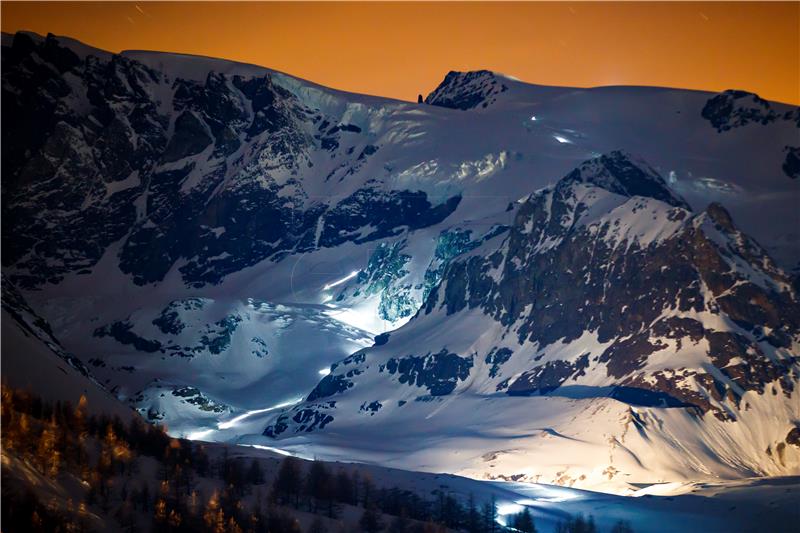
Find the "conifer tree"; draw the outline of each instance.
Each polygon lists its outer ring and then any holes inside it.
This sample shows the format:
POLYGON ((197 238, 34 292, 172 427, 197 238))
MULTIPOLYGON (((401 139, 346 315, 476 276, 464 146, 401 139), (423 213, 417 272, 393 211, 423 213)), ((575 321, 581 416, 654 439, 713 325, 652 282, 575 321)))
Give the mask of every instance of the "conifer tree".
POLYGON ((274 483, 274 490, 284 503, 288 501, 292 502, 295 508, 299 507, 299 500, 301 485, 302 485, 299 461, 293 457, 290 456, 283 459, 277 476, 274 483))
POLYGON ((382 529, 382 524, 379 516, 374 506, 370 505, 365 508, 359 521, 359 524, 362 530, 367 533, 376 533, 382 529))
POLYGON ((264 474, 260 464, 258 460, 254 458, 251 463, 246 476, 248 483, 255 485, 259 485, 264 483, 264 474))
POLYGON ((518 531, 525 533, 536 533, 536 531, 533 518, 528 508, 524 508, 521 512, 514 516, 511 522, 511 526, 518 531))
POLYGON ((628 521, 620 520, 615 523, 611 530, 611 533, 633 533, 633 529, 628 521))

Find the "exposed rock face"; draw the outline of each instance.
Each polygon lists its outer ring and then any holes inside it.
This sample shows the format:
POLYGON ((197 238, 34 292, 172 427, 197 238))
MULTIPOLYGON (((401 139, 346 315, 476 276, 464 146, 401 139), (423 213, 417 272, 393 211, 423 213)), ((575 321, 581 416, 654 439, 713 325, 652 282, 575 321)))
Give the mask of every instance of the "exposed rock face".
POLYGON ((369 185, 342 199, 309 200, 300 175, 321 160, 339 160, 330 176, 343 180, 365 164, 379 149, 362 127, 320 110, 275 82, 273 74, 230 75, 211 71, 204 80, 185 79, 156 70, 128 57, 89 50, 82 57, 50 35, 44 40, 19 32, 3 50, 3 263, 12 279, 27 288, 61 280, 66 273, 89 272, 112 243, 119 242, 118 267, 140 285, 160 282, 174 266, 186 284, 196 287, 219 283, 225 276, 267 259, 278 261, 288 254, 388 237, 441 222, 455 210, 461 200, 458 194, 434 203, 424 192, 369 185))
POLYGON ((325 223, 320 241, 322 246, 336 246, 346 241, 363 242, 401 234, 402 228, 418 229, 439 223, 453 212, 461 200, 460 196, 454 196, 439 205, 432 205, 424 192, 397 192, 383 193, 375 189, 361 189, 340 203, 325 215, 325 223), (371 233, 363 235, 357 230, 374 222, 371 233))
POLYGON ((785 147, 786 156, 782 169, 787 176, 793 179, 797 179, 800 178, 800 147, 785 147))
POLYGON ((448 73, 441 84, 425 98, 425 103, 454 109, 467 110, 477 108, 486 108, 496 101, 497 96, 508 89, 501 78, 491 71, 483 70, 479 71, 461 72, 452 71, 448 73))
POLYGON ((122 57, 80 57, 50 36, 41 43, 22 33, 16 35, 10 47, 3 47, 3 236, 3 266, 16 265, 25 273, 13 277, 24 286, 55 279, 67 270, 74 271, 95 264, 107 245, 123 237, 136 220, 135 198, 142 188, 143 172, 153 166, 167 141, 168 121, 157 112, 157 104, 147 94, 145 86, 157 82, 159 75, 146 67, 122 57))
POLYGON ((427 354, 423 356, 407 356, 399 358, 392 358, 387 361, 384 369, 391 375, 397 374, 399 382, 426 388, 432 396, 441 396, 449 394, 453 391, 459 381, 464 381, 469 375, 472 364, 472 359, 459 356, 443 350, 436 354, 427 354))
MULTIPOLYGON (((181 319, 181 314, 185 316, 201 315, 208 302, 198 298, 173 301, 152 322, 163 335, 159 340, 144 337, 134 331, 134 324, 129 320, 119 321, 97 328, 93 334, 97 337, 110 337, 124 345, 131 345, 141 352, 150 353, 160 352, 170 355, 190 358, 203 353, 218 355, 229 349, 232 337, 243 318, 238 314, 230 314, 210 324, 204 324, 198 328, 194 324, 189 328, 196 342, 190 345, 183 344, 175 338, 185 331, 188 325, 181 319)), ((251 340, 253 354, 260 354, 265 347, 262 339, 254 336, 251 340)))
POLYGON ((685 201, 670 190, 661 176, 644 161, 631 159, 631 155, 616 151, 587 161, 569 174, 562 180, 563 186, 579 183, 591 184, 618 195, 630 197, 639 196, 656 199, 672 206, 690 210, 689 206, 685 201))
POLYGON ((792 112, 780 113, 774 110, 768 101, 762 99, 756 94, 740 90, 727 90, 708 100, 702 111, 702 116, 707 119, 718 132, 722 132, 744 126, 751 123, 765 125, 780 120, 792 121, 800 127, 800 108, 792 112))
MULTIPOLYGON (((763 390, 766 384, 780 381, 785 393, 793 391, 797 364, 790 358, 774 360, 764 352, 789 347, 800 331, 800 308, 788 277, 776 268, 761 247, 737 230, 726 210, 714 203, 704 213, 693 215, 652 170, 639 169, 625 154, 615 153, 588 162, 549 190, 533 195, 519 210, 505 248, 486 259, 477 256, 449 268, 444 287, 427 302, 426 313, 443 306, 449 315, 466 308, 481 308, 517 335, 519 343, 534 343, 545 353, 549 345, 574 341, 591 331, 606 348, 590 355, 615 383, 667 393, 682 403, 709 409, 706 396, 719 396, 717 390, 763 390), (682 388, 648 376, 645 369, 652 355, 685 345, 708 345, 707 355, 716 369, 712 388, 686 382, 682 388), (738 331, 715 331, 692 317, 700 313, 721 314, 736 323, 738 331), (623 184, 629 179, 638 184, 632 195, 623 184), (598 212, 604 205, 611 211, 598 212)), ((590 361, 583 355, 573 362, 551 361, 526 372, 510 384, 509 393, 548 392, 570 379, 578 379, 590 361)), ((727 408, 718 404, 712 408, 720 416, 727 416, 727 408)))
POLYGON ((786 437, 785 442, 790 445, 797 446, 795 447, 800 447, 800 427, 795 427, 790 430, 786 437))

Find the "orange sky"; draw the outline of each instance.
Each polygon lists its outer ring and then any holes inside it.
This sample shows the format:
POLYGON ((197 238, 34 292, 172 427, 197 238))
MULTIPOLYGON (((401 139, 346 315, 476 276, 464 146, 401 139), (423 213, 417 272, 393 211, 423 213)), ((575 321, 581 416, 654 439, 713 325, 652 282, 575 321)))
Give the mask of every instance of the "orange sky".
POLYGON ((106 50, 150 49, 216 56, 267 66, 335 88, 411 100, 432 90, 449 70, 492 69, 529 82, 556 85, 589 86, 618 84, 671 86, 711 90, 739 88, 753 91, 768 99, 800 104, 800 3, 238 3, 22 3, 2 1, 2 31, 13 32, 22 29, 70 36, 106 50))

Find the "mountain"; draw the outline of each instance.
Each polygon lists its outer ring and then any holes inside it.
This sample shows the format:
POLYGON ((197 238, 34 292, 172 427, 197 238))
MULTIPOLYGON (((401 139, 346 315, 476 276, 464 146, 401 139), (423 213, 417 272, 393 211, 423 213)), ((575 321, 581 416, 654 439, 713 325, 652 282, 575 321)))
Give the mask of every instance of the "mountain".
POLYGON ((494 478, 589 486, 625 485, 629 479, 661 481, 666 463, 687 479, 713 475, 753 476, 795 472, 800 450, 786 441, 794 429, 799 376, 800 307, 789 278, 777 268, 761 247, 735 227, 728 212, 717 203, 695 214, 653 169, 619 151, 587 161, 552 186, 536 192, 519 204, 511 229, 502 239, 494 239, 454 259, 414 320, 336 365, 302 403, 277 416, 264 432, 269 437, 305 442, 309 432, 331 432, 320 437, 322 443, 359 436, 359 448, 382 451, 403 465, 421 459, 425 448, 460 450, 443 459, 450 468, 494 478), (403 448, 412 457, 391 455, 403 448), (554 453, 556 446, 575 453, 554 453))
MULTIPOLYGON (((798 265, 798 109, 737 90, 714 93, 650 87, 544 88, 489 71, 453 72, 420 104, 341 92, 262 67, 203 57, 140 51, 111 54, 63 37, 19 33, 2 37, 2 274, 59 341, 106 390, 177 435, 276 446, 329 458, 367 461, 481 477, 535 480, 624 492, 639 483, 797 473, 800 458, 788 435, 797 419, 798 265)), ((7 347, 23 342, 3 331, 7 347)))

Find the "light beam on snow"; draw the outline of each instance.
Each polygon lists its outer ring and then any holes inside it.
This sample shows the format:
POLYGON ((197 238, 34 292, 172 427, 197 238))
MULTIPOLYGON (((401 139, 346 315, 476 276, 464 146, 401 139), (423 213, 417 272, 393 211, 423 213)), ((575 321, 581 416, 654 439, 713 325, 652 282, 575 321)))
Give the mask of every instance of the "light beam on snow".
POLYGON ((323 287, 323 291, 328 290, 345 282, 351 279, 357 275, 359 271, 354 271, 349 274, 343 278, 328 284, 323 287))
POLYGON ((537 486, 537 492, 543 493, 543 496, 536 496, 532 498, 519 499, 513 502, 498 502, 497 511, 498 516, 496 522, 503 526, 507 526, 507 517, 521 512, 527 507, 545 502, 548 503, 558 503, 582 497, 572 491, 554 489, 549 487, 537 486))
POLYGON ((243 444, 241 445, 252 447, 258 449, 270 451, 286 456, 290 456, 293 455, 289 452, 278 448, 267 446, 255 444, 243 444))
POLYGON ((503 526, 507 525, 506 516, 520 513, 524 507, 516 503, 500 503, 497 507, 497 517, 496 522, 503 526))
POLYGON ((186 434, 185 438, 189 440, 202 440, 212 434, 216 430, 212 429, 208 429, 204 430, 200 430, 191 432, 186 434))
POLYGON ((318 371, 319 374, 323 376, 326 376, 330 374, 330 368, 323 368, 318 371))
POLYGON ((572 144, 572 141, 562 136, 558 135, 553 135, 554 139, 560 143, 565 144, 572 144))
POLYGON ((243 420, 253 415, 267 412, 297 404, 304 399, 302 397, 262 409, 252 410, 227 421, 218 423, 218 429, 222 430, 224 429, 228 429, 237 425, 243 420))

